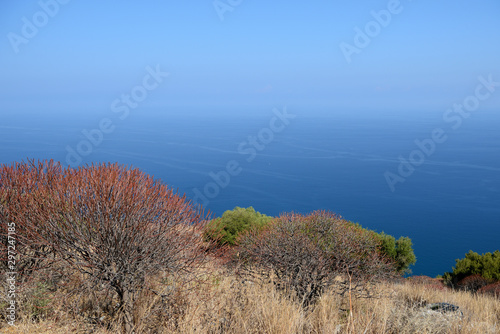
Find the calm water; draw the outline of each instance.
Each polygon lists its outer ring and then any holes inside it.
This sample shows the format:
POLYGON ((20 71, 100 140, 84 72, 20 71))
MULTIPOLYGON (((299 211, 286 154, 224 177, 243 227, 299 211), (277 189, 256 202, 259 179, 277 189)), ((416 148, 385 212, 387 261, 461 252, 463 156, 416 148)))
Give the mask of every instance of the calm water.
POLYGON ((81 164, 97 161, 110 161, 133 165, 160 178, 173 187, 204 204, 217 216, 235 206, 252 207, 271 216, 290 210, 306 213, 317 209, 328 209, 371 229, 394 235, 411 237, 418 260, 413 273, 435 276, 451 269, 456 258, 461 258, 470 249, 482 253, 499 249, 500 223, 500 116, 492 112, 476 112, 455 130, 442 119, 442 112, 414 113, 342 112, 330 110, 310 110, 287 107, 288 112, 297 116, 283 124, 270 109, 230 112, 182 110, 140 110, 123 121, 111 113, 82 113, 76 117, 65 113, 6 114, 0 126, 0 164, 28 158, 53 159, 76 164, 75 155, 68 160, 67 146, 89 155, 81 157, 81 164), (384 175, 387 171, 398 175, 399 156, 407 159, 417 147, 414 141, 428 139, 435 128, 441 128, 447 137, 445 141, 437 144, 429 156, 413 153, 414 163, 418 165, 403 183, 396 183, 392 192, 384 175), (93 138, 95 145, 81 144, 86 139, 81 130, 96 129, 103 118, 109 118, 114 131, 93 138), (232 175, 226 173, 228 165, 232 175))

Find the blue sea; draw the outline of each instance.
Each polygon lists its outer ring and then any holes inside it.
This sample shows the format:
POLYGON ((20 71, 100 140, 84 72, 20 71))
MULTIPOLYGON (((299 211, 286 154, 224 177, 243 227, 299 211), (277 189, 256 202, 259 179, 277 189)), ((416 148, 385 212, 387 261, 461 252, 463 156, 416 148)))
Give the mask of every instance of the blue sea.
POLYGON ((480 110, 463 119, 443 119, 444 112, 349 110, 323 108, 311 109, 277 105, 243 109, 176 108, 172 107, 136 109, 123 119, 109 111, 46 111, 5 113, 0 124, 0 164, 29 159, 54 159, 73 166, 94 162, 110 161, 134 166, 157 177, 204 206, 217 216, 232 208, 253 206, 258 211, 272 216, 291 211, 306 213, 319 209, 330 210, 365 227, 397 236, 410 236, 418 259, 412 273, 434 276, 451 270, 456 258, 461 258, 470 250, 482 253, 500 249, 500 116, 496 111, 480 110))

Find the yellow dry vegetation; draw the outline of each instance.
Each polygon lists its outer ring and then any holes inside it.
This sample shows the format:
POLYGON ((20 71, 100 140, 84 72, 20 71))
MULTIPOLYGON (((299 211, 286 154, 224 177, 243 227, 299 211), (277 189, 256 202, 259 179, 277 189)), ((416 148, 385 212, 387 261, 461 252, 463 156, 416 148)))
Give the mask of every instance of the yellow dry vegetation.
MULTIPOLYGON (((397 283, 378 284, 372 287, 378 298, 354 298, 352 315, 349 311, 348 297, 341 297, 332 291, 325 293, 313 307, 304 310, 292 296, 277 291, 271 283, 246 282, 219 266, 206 276, 205 284, 177 287, 166 277, 159 277, 149 283, 155 292, 140 294, 135 313, 141 321, 135 333, 260 333, 264 334, 293 333, 392 333, 396 334, 415 333, 500 334, 500 299, 490 296, 437 288, 410 280, 397 283), (464 316, 430 311, 425 305, 444 302, 459 306, 464 316)), ((54 314, 35 323, 20 321, 15 328, 1 322, 0 333, 92 333, 107 334, 120 332, 119 321, 111 319, 105 325, 92 323, 83 316, 74 318, 55 306, 54 314)), ((82 295, 71 297, 82 299, 82 295)))

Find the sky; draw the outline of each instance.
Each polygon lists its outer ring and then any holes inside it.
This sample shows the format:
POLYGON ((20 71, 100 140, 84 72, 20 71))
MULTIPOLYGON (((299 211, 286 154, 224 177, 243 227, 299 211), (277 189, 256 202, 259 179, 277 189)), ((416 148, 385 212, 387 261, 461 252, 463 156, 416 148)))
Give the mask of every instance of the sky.
MULTIPOLYGON (((314 108, 362 109, 366 111, 382 109, 415 112, 442 111, 474 91, 480 75, 500 81, 500 2, 496 0, 464 1, 386 1, 265 1, 261 0, 173 1, 116 1, 41 0, 37 1, 1 1, 0 9, 0 112, 35 112, 72 114, 102 112, 111 108, 113 102, 146 82, 149 88, 143 105, 166 108, 189 107, 201 110, 231 108, 236 113, 249 111, 243 107, 284 105, 314 108), (162 73, 156 82, 151 76, 150 71, 162 73)), ((483 108, 499 108, 500 98, 493 98, 484 103, 483 108)), ((140 98, 145 89, 138 87, 135 92, 140 98)))

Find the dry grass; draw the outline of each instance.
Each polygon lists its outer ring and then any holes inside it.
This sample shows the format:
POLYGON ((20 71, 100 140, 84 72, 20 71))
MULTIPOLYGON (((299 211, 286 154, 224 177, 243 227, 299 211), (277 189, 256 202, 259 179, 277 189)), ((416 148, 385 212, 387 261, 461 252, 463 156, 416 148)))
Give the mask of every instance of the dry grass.
MULTIPOLYGON (((178 287, 167 277, 160 277, 147 283, 152 287, 139 297, 136 315, 141 321, 137 333, 321 333, 435 333, 486 334, 500 333, 500 300, 489 296, 445 289, 438 289, 431 285, 407 281, 403 283, 378 285, 372 288, 377 291, 378 298, 353 300, 353 313, 349 314, 348 301, 331 292, 322 296, 314 307, 302 309, 294 298, 277 292, 271 284, 242 283, 235 275, 225 273, 221 267, 206 277, 206 284, 193 283, 188 286, 178 287), (425 305, 437 302, 445 302, 460 306, 464 316, 446 315, 426 310, 425 305)), ((19 313, 23 318, 16 323, 17 327, 9 327, 3 319, 0 323, 0 333, 93 333, 106 334, 119 332, 118 319, 114 318, 109 304, 103 300, 95 301, 92 295, 72 295, 63 301, 58 291, 36 287, 25 291, 19 298, 21 309, 19 313), (43 312, 39 312, 35 322, 30 314, 40 303, 44 304, 43 312), (72 307, 62 307, 63 303, 72 307)), ((77 277, 64 288, 82 283, 77 277)))

